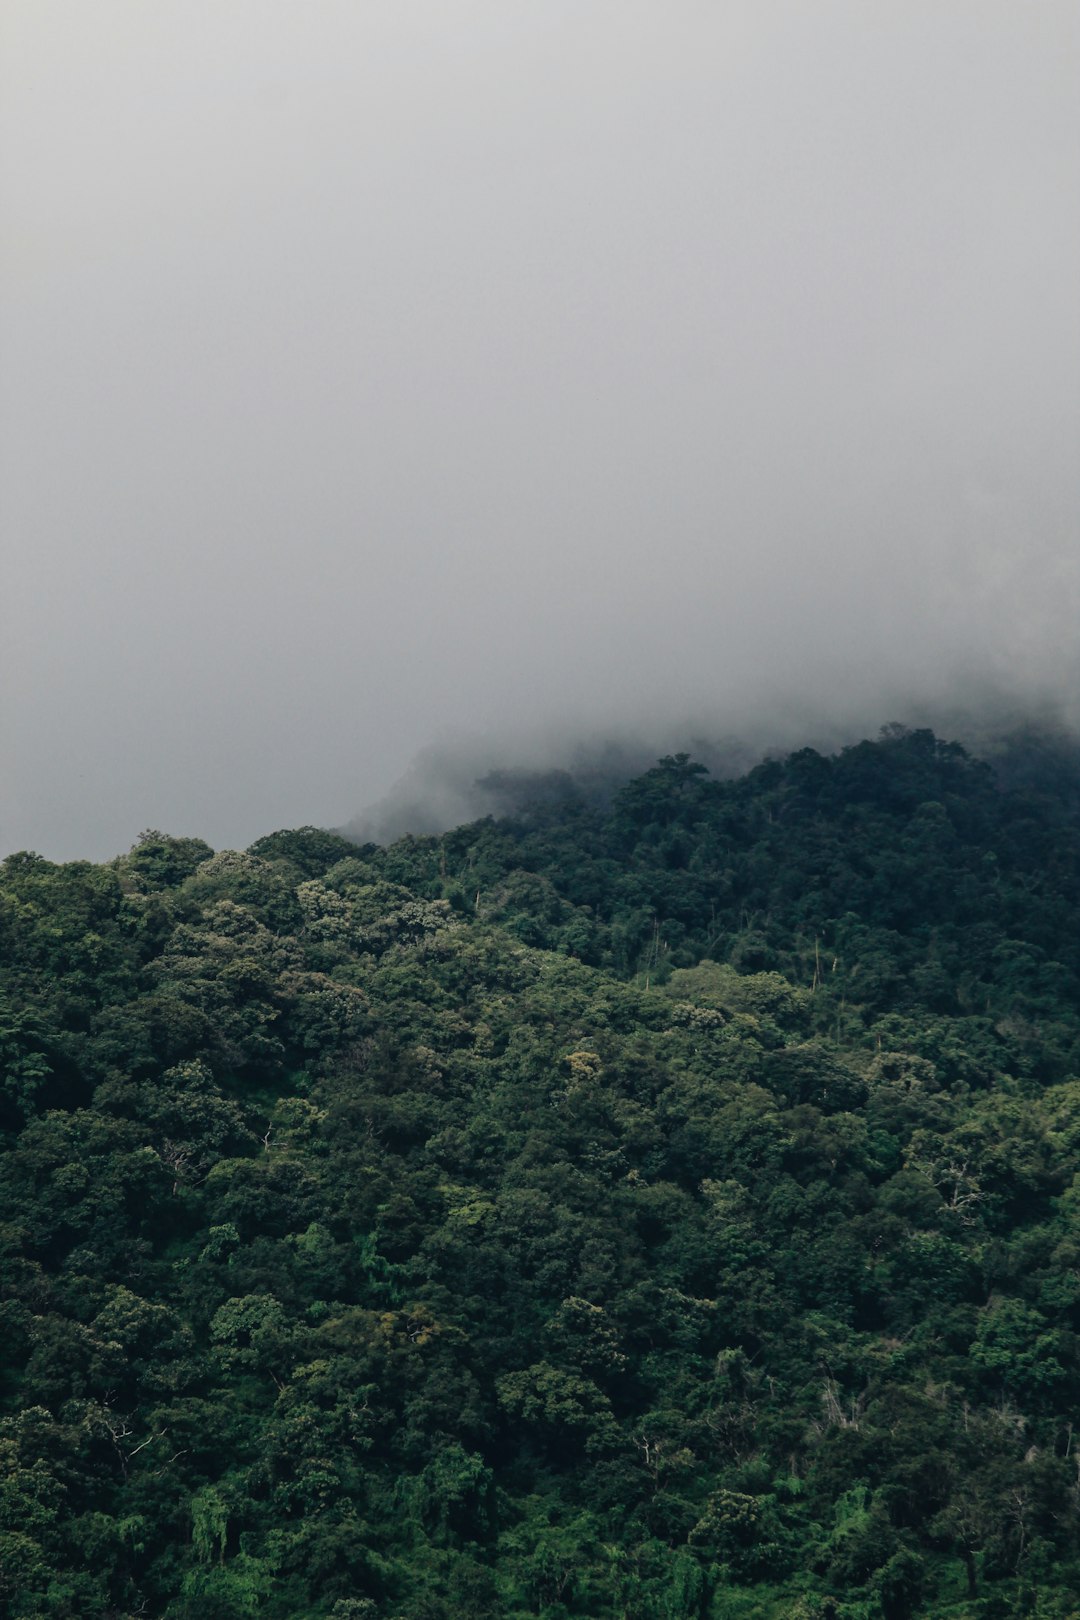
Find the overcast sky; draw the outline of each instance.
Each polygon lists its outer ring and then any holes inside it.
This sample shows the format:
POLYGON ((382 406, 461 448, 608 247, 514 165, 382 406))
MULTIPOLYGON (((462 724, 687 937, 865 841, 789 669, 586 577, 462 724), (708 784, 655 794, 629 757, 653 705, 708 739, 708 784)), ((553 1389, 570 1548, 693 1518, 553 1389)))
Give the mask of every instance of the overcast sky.
POLYGON ((1080 611, 1080 9, 1075 0, 131 0, 3 0, 0 124, 4 299, 0 374, 2 779, 0 848, 101 859, 126 848, 146 825, 235 845, 282 825, 341 822, 382 792, 424 746, 463 734, 490 743, 493 764, 528 737, 681 725, 745 730, 789 709, 873 726, 983 681, 1076 697, 1080 611))

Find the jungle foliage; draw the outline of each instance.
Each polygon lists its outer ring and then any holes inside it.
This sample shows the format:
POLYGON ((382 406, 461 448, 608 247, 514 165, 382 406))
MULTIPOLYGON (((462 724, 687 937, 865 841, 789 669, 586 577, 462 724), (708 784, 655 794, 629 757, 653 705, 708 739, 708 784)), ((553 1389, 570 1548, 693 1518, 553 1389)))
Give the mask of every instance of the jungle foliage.
POLYGON ((678 755, 624 786, 608 805, 540 790, 513 815, 378 849, 310 828, 272 834, 241 854, 154 832, 106 866, 13 855, 0 867, 0 1611, 16 1620, 158 1616, 168 1620, 478 1620, 607 1616, 651 1620, 996 1620, 1076 1616, 1080 1571, 1080 804, 1077 773, 1057 758, 999 772, 928 733, 894 729, 829 759, 808 749, 724 783, 678 755))

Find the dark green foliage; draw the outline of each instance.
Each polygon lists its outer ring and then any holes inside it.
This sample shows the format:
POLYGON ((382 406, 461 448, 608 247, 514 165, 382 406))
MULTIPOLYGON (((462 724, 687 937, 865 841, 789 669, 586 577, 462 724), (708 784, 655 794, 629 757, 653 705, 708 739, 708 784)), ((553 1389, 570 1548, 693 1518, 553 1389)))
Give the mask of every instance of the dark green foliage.
POLYGON ((1080 1580, 1076 1423, 1080 1420, 1080 793, 1065 753, 1005 755, 999 774, 928 733, 897 729, 830 759, 808 750, 720 783, 683 755, 664 760, 603 805, 559 776, 487 785, 516 814, 380 850, 310 828, 269 835, 244 855, 154 833, 108 867, 13 855, 0 872, 0 1612, 17 1620, 94 1617, 443 1620, 500 1616, 843 1620, 1072 1616, 1080 1580))

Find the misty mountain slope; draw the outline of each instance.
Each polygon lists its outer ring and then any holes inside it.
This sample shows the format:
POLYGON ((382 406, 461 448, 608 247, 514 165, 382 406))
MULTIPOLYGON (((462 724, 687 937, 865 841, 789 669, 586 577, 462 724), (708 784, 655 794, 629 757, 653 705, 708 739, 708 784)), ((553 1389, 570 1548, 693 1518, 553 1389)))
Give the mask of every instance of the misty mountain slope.
POLYGON ((1030 1018, 1040 1027, 1028 1059, 1012 1052, 1013 1063, 1035 1063, 1041 1074, 1077 1072, 1080 1058, 1072 1009, 1080 1005, 1080 755, 1070 741, 1020 735, 1001 747, 995 768, 926 732, 896 728, 830 758, 808 749, 764 764, 737 780, 716 782, 683 755, 667 759, 621 790, 610 809, 542 802, 528 815, 461 828, 438 840, 407 840, 371 856, 386 874, 504 925, 517 936, 623 974, 644 972, 654 980, 713 954, 745 970, 779 969, 795 983, 817 986, 820 1000, 863 1029, 872 1017, 916 1011, 966 1018, 969 1030, 1030 1018))
POLYGON ((721 784, 678 757, 629 782, 608 808, 553 795, 516 815, 378 849, 309 828, 269 835, 243 854, 154 833, 107 867, 12 856, 0 870, 0 1259, 6 1353, 0 1366, 0 1607, 14 1618, 152 1615, 178 1620, 625 1616, 824 1620, 1072 1616, 1080 1583, 1080 1524, 1074 1427, 1080 1402, 1077 798, 1068 767, 1030 765, 1006 779, 927 733, 896 733, 827 759, 806 750, 721 784))

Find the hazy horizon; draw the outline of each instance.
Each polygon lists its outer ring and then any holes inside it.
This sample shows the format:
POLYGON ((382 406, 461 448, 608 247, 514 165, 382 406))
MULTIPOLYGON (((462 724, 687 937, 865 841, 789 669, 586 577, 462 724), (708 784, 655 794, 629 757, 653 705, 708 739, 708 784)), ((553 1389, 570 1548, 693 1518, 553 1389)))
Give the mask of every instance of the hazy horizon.
POLYGON ((28 846, 54 858, 113 856, 149 826, 238 846, 283 825, 341 825, 386 797, 419 757, 503 764, 556 763, 582 747, 734 737, 747 749, 874 733, 886 721, 990 724, 997 714, 1080 716, 1080 110, 1080 17, 1062 0, 1025 8, 999 0, 679 3, 314 0, 156 0, 9 0, 0 23, 0 201, 3 211, 0 448, 4 566, 0 610, 0 855, 28 846))

